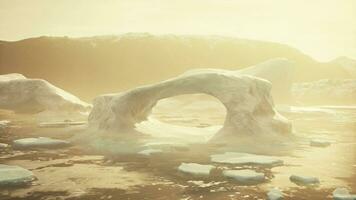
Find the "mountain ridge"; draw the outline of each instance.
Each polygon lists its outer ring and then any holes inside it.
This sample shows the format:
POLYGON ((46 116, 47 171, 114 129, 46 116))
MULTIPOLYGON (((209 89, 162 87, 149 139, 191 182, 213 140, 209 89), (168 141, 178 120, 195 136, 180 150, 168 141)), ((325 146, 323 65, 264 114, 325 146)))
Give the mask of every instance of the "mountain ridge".
POLYGON ((44 36, 16 41, 0 41, 0 74, 15 73, 21 73, 28 77, 45 79, 87 100, 101 94, 121 91, 134 87, 170 78, 190 69, 201 68, 218 68, 234 70, 241 69, 271 59, 278 57, 286 58, 295 62, 297 68, 294 82, 302 82, 318 80, 324 78, 333 79, 354 78, 335 62, 323 63, 315 60, 297 49, 284 44, 254 40, 220 36, 174 35, 155 35, 147 33, 128 33, 117 36, 111 35, 75 38, 67 37, 52 37, 44 36))

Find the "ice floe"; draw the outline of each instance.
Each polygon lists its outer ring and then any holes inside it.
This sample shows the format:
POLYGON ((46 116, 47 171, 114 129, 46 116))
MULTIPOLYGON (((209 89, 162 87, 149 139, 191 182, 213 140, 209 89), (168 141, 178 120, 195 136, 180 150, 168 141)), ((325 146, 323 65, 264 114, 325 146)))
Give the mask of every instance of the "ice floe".
POLYGON ((58 128, 70 126, 83 125, 87 123, 86 121, 61 121, 57 122, 42 122, 38 124, 39 127, 44 128, 58 128))
POLYGON ((0 143, 0 149, 2 148, 6 148, 10 145, 4 143, 0 143))
POLYGON ((211 170, 215 168, 215 166, 211 165, 205 165, 194 163, 182 163, 178 168, 178 170, 182 172, 191 174, 199 176, 209 176, 211 170))
POLYGON ((245 169, 247 170, 225 170, 223 171, 223 175, 226 177, 231 178, 238 182, 242 184, 255 184, 260 183, 265 181, 265 177, 264 173, 259 173, 252 170, 251 170, 245 169))
POLYGON ((35 178, 34 174, 30 171, 21 167, 17 166, 6 165, 0 164, 0 186, 17 186, 24 185, 28 184, 34 180, 35 178))
POLYGON ((138 153, 138 154, 148 156, 152 154, 161 153, 162 153, 162 150, 160 149, 146 149, 144 150, 143 150, 139 152, 138 153))
POLYGON ((70 142, 63 140, 55 139, 44 137, 39 137, 37 138, 26 138, 20 139, 13 141, 13 147, 16 148, 20 149, 31 148, 57 148, 67 146, 71 143, 70 142))
POLYGON ((5 130, 8 126, 10 122, 11 121, 5 120, 0 120, 0 133, 5 130))
POLYGON ((308 176, 292 175, 291 175, 289 179, 290 179, 290 181, 298 185, 316 185, 320 183, 319 179, 315 177, 308 176))
POLYGON ((348 189, 344 188, 336 188, 333 192, 333 199, 336 200, 356 200, 356 194, 350 194, 348 189))
POLYGON ((246 165, 261 165, 270 167, 283 165, 283 160, 270 156, 251 154, 246 153, 230 152, 226 152, 223 154, 219 154, 211 155, 211 160, 212 162, 229 164, 246 165))
POLYGON ((283 195, 282 191, 277 188, 274 188, 270 190, 269 191, 267 194, 268 200, 281 200, 283 199, 283 195))
POLYGON ((319 147, 326 147, 331 145, 331 142, 327 140, 321 139, 312 139, 310 142, 310 146, 319 147))

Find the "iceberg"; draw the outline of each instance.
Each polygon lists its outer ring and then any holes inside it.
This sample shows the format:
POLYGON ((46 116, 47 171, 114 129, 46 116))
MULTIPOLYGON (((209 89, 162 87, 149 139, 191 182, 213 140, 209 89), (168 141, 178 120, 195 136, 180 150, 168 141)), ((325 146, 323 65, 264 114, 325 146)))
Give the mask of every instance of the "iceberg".
POLYGON ((32 182, 35 178, 34 174, 30 171, 21 167, 17 166, 6 165, 0 164, 0 187, 3 186, 1 187, 17 186, 26 185, 32 182))
POLYGON ((0 109, 12 110, 19 113, 31 113, 31 114, 49 110, 58 111, 88 112, 92 106, 82 101, 78 98, 71 94, 59 88, 44 80, 40 79, 31 79, 27 78, 20 74, 7 74, 3 75, 0 75, 0 109))
POLYGON ((274 105, 270 92, 272 86, 270 82, 256 77, 221 70, 219 71, 210 71, 187 73, 174 78, 157 83, 136 88, 122 93, 103 95, 94 99, 94 105, 89 117, 89 127, 95 130, 101 130, 120 133, 134 130, 136 124, 146 120, 152 109, 159 100, 166 98, 184 94, 204 93, 216 97, 226 108, 227 113, 223 127, 214 136, 210 141, 218 141, 222 138, 225 141, 230 141, 225 138, 238 138, 239 135, 282 134, 288 134, 292 131, 290 122, 276 111, 274 105))

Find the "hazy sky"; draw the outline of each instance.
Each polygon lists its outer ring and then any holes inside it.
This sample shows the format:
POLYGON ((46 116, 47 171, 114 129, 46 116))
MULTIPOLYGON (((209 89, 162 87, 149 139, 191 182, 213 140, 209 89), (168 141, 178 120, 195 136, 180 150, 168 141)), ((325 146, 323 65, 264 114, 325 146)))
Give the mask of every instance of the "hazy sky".
POLYGON ((147 32, 159 34, 171 33, 176 34, 213 34, 233 36, 237 37, 273 41, 289 44, 320 60, 329 60, 339 56, 347 56, 356 58, 356 0, 0 0, 0 40, 16 40, 44 35, 57 36, 70 36, 74 37, 109 34, 118 34, 128 32, 147 32))

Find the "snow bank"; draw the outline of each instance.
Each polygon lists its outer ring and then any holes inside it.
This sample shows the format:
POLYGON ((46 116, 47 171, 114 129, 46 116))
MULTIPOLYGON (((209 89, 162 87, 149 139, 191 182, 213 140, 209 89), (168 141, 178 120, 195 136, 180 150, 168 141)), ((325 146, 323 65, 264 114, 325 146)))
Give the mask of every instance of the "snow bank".
POLYGON ((324 79, 319 81, 293 84, 292 91, 294 98, 298 101, 305 104, 327 104, 331 105, 336 104, 356 104, 356 80, 354 79, 334 80, 324 79))
POLYGON ((178 168, 178 170, 182 172, 191 174, 199 176, 209 176, 211 170, 215 168, 215 166, 211 165, 204 165, 193 163, 182 163, 178 168))
POLYGON ((224 125, 212 139, 214 141, 224 138, 236 138, 237 135, 281 134, 291 133, 291 126, 288 120, 283 117, 275 110, 272 98, 270 97, 271 84, 267 81, 254 77, 234 73, 226 71, 213 72, 201 72, 189 73, 164 81, 158 83, 137 88, 122 93, 99 96, 94 101, 94 106, 89 116, 89 126, 94 129, 97 129, 116 132, 122 132, 125 130, 133 130, 136 123, 146 120, 152 109, 160 99, 186 94, 203 93, 211 95, 219 99, 226 108, 227 112, 224 125))
POLYGON ((298 185, 312 185, 319 184, 320 182, 318 178, 314 177, 306 176, 293 175, 288 179, 294 183, 296 183, 298 185))
POLYGON ((212 162, 221 163, 231 164, 244 165, 260 165, 272 167, 273 166, 278 166, 283 165, 283 160, 278 159, 274 157, 268 156, 244 153, 226 152, 223 154, 219 154, 211 155, 211 160, 212 162))
POLYGON ((263 173, 258 173, 252 170, 224 170, 223 173, 224 176, 230 178, 231 178, 242 184, 255 184, 260 183, 265 181, 265 177, 263 173))
POLYGON ((276 188, 274 188, 270 190, 269 191, 267 194, 268 200, 282 200, 283 198, 283 193, 278 189, 276 188))
POLYGON ((336 200, 356 200, 356 194, 350 194, 348 190, 349 189, 343 188, 336 188, 333 192, 333 199, 336 200))
POLYGON ((0 75, 0 109, 5 109, 12 110, 16 112, 25 113, 36 113, 41 112, 46 110, 65 111, 73 111, 84 112, 89 111, 90 105, 82 101, 78 98, 71 94, 55 86, 44 80, 40 79, 29 79, 19 74, 7 74, 5 75, 0 75))
POLYGON ((20 139, 13 141, 13 147, 18 149, 31 148, 58 148, 62 147, 67 146, 70 144, 69 142, 64 140, 54 139, 43 137, 39 137, 37 138, 28 138, 20 139))
POLYGON ((16 186, 29 184, 31 182, 35 179, 35 177, 32 172, 26 169, 22 168, 18 166, 12 166, 0 164, 0 187, 3 186, 16 186))

